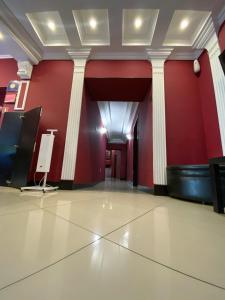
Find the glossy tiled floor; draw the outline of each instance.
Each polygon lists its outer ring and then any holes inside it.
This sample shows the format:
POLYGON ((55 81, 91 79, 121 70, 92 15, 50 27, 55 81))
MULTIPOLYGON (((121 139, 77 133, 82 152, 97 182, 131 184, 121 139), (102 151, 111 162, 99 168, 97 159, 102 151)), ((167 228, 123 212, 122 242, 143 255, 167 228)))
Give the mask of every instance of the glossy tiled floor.
POLYGON ((35 192, 21 193, 15 189, 0 188, 0 300, 7 300, 41 300, 73 300, 102 299, 133 300, 187 300, 212 300, 225 300, 225 216, 214 214, 211 207, 181 201, 164 197, 157 197, 143 192, 129 191, 120 185, 116 192, 111 190, 116 187, 111 185, 109 189, 98 185, 95 190, 67 191, 61 191, 43 195, 35 192))

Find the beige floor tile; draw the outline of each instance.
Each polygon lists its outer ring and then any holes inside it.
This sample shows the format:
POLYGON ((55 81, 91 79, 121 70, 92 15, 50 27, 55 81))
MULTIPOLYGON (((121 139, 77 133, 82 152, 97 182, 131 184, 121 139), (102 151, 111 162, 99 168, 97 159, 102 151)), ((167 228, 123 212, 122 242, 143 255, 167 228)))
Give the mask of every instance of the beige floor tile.
POLYGON ((148 214, 107 236, 107 238, 116 242, 143 255, 153 259, 178 270, 218 285, 225 287, 225 217, 214 213, 211 206, 206 206, 175 200, 168 198, 167 203, 155 209, 148 214))
POLYGON ((98 234, 103 235, 112 231, 153 208, 165 202, 165 199, 158 199, 150 195, 144 194, 137 195, 126 193, 105 193, 105 197, 101 198, 96 194, 91 197, 89 195, 85 200, 77 201, 67 205, 47 208, 47 210, 51 212, 75 223, 98 234))
POLYGON ((101 240, 51 267, 42 271, 39 273, 13 285, 4 290, 0 291, 0 300, 10 300, 14 299, 19 300, 72 300, 76 299, 83 300, 150 300, 225 300, 225 291, 198 281, 163 267, 150 261, 114 244, 101 240))
POLYGON ((37 206, 33 204, 35 203, 28 202, 23 199, 20 198, 20 194, 21 192, 19 190, 10 188, 0 187, 0 216, 3 215, 15 213, 23 211, 34 210, 32 209, 37 209, 37 206))
POLYGON ((7 285, 44 267, 58 260, 92 242, 98 238, 97 236, 86 231, 45 211, 37 209, 32 211, 2 216, 0 218, 0 287, 7 285))

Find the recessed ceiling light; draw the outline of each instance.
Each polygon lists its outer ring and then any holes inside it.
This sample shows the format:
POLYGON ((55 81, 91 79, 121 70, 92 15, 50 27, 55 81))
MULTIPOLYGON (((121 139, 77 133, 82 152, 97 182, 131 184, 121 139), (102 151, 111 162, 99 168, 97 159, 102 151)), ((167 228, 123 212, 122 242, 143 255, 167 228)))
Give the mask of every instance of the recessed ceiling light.
POLYGON ((142 18, 138 17, 134 20, 134 25, 135 29, 140 29, 143 23, 143 22, 142 18))
POLYGON ((97 22, 95 18, 91 18, 89 21, 89 24, 92 29, 96 29, 97 25, 97 22))
POLYGON ((56 30, 56 26, 54 22, 52 21, 48 21, 47 25, 51 31, 55 31, 56 30))
POLYGON ((100 127, 99 130, 98 130, 101 135, 103 135, 107 133, 107 129, 104 127, 100 127))
POLYGON ((126 134, 126 136, 127 140, 131 140, 132 139, 132 135, 130 133, 126 134))
POLYGON ((183 19, 180 24, 180 28, 181 30, 185 30, 189 25, 189 20, 187 19, 183 19))
POLYGON ((4 39, 4 35, 0 32, 0 40, 3 40, 4 39))

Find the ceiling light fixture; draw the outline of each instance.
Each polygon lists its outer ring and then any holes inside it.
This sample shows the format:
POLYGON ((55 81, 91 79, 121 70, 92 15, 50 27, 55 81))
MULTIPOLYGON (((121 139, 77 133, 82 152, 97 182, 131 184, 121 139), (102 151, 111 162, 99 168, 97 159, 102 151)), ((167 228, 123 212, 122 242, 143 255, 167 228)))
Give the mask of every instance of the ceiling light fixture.
POLYGON ((103 135, 107 133, 107 129, 104 127, 100 127, 99 130, 98 130, 101 135, 103 135))
POLYGON ((92 29, 96 29, 97 25, 97 22, 95 18, 91 18, 89 21, 89 24, 92 29))
POLYGON ((132 135, 130 133, 126 134, 126 136, 127 140, 131 140, 132 139, 132 135))
POLYGON ((135 29, 140 29, 142 26, 143 22, 142 18, 138 17, 134 20, 134 25, 135 29))
POLYGON ((0 32, 0 40, 3 40, 4 39, 4 35, 0 32))
POLYGON ((185 30, 189 25, 189 20, 187 19, 183 19, 180 24, 180 28, 181 30, 185 30))
POLYGON ((55 31, 56 30, 56 26, 54 22, 52 21, 48 21, 47 25, 51 31, 55 31))

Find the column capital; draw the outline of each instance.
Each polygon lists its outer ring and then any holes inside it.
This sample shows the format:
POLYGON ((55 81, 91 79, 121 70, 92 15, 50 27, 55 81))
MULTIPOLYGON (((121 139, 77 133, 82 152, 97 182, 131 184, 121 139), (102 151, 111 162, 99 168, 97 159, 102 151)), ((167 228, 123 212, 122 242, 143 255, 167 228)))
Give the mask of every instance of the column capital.
POLYGON ((163 67, 164 63, 168 57, 169 57, 173 50, 173 48, 163 48, 159 49, 146 49, 147 55, 149 60, 154 64, 158 66, 160 65, 160 61, 163 67))
POLYGON ((18 69, 17 74, 22 80, 24 79, 28 80, 26 79, 31 79, 31 77, 33 69, 33 65, 28 61, 17 61, 17 63, 18 69))
POLYGON ((90 54, 91 50, 91 48, 86 48, 84 49, 72 49, 68 50, 68 55, 73 59, 74 63, 74 72, 83 72, 86 65, 86 63, 90 54))

